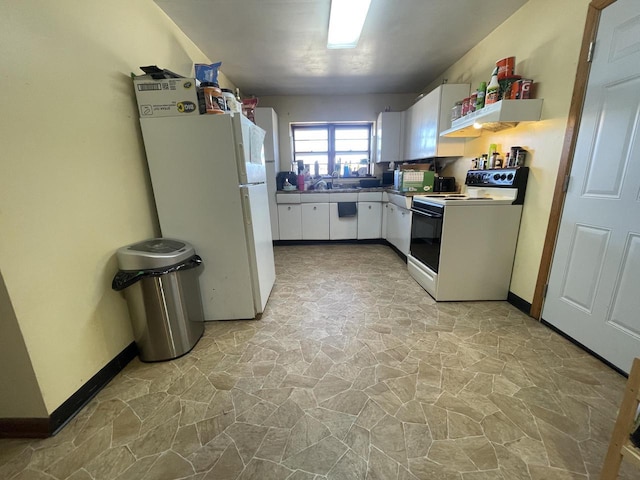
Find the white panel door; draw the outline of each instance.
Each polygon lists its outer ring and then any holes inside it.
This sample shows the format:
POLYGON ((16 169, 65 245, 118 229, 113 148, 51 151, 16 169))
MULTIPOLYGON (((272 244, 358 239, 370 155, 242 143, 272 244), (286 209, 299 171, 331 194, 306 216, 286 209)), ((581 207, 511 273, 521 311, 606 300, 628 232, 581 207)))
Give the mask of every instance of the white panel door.
POLYGON ((628 372, 634 357, 640 355, 640 200, 640 2, 636 0, 619 0, 603 11, 600 23, 573 163, 570 182, 563 211, 542 318, 550 323, 622 370, 628 372))

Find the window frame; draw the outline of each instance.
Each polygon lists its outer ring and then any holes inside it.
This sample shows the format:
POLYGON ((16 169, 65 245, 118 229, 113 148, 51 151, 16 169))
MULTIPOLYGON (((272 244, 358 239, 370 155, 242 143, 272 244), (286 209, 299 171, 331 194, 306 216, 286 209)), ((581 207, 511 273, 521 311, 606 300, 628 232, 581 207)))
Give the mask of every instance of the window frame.
MULTIPOLYGON (((328 176, 334 171, 338 158, 342 155, 349 155, 361 153, 369 160, 367 166, 367 173, 370 174, 373 163, 372 158, 373 151, 372 146, 374 122, 362 121, 364 122, 333 122, 311 123, 291 123, 292 149, 292 165, 296 172, 297 161, 296 159, 298 155, 305 155, 305 153, 296 151, 296 131, 311 130, 320 130, 327 131, 327 151, 309 152, 308 155, 312 156, 315 154, 322 155, 327 154, 328 176), (355 150, 345 151, 336 149, 336 130, 363 129, 363 128, 368 130, 367 141, 368 150, 355 150)), ((356 164, 352 162, 347 163, 351 166, 356 164)), ((341 176, 343 172, 339 172, 341 176)))

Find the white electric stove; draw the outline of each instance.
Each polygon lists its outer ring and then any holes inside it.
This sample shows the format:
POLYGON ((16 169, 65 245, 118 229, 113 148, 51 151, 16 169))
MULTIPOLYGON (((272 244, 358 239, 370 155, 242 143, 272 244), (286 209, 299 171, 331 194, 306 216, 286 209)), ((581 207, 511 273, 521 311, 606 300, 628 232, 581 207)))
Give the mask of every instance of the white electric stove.
POLYGON ((466 177, 464 194, 415 195, 412 202, 412 227, 410 253, 407 257, 408 269, 413 278, 437 301, 490 300, 507 300, 528 174, 527 167, 490 170, 470 170, 466 177))

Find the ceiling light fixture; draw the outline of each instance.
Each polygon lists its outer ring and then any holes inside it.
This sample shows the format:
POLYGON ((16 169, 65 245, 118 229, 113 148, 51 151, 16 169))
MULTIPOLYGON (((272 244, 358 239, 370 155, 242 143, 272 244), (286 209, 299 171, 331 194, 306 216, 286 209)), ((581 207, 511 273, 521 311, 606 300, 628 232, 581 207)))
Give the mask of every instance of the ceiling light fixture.
POLYGON ((371 0, 331 0, 331 6, 329 26, 327 48, 333 49, 356 48, 370 4, 371 0))

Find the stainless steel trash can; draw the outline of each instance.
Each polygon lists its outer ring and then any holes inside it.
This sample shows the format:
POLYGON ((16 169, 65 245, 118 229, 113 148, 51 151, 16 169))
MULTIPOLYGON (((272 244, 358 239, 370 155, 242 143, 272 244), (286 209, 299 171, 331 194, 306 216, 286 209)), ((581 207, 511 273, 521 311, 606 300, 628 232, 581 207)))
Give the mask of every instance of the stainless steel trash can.
POLYGON ((204 317, 198 277, 202 269, 202 261, 190 244, 179 240, 163 238, 155 238, 120 248, 116 253, 120 270, 113 279, 112 288, 117 291, 124 290, 131 318, 135 341, 142 361, 148 362, 174 359, 190 351, 202 335, 204 330, 204 317))

